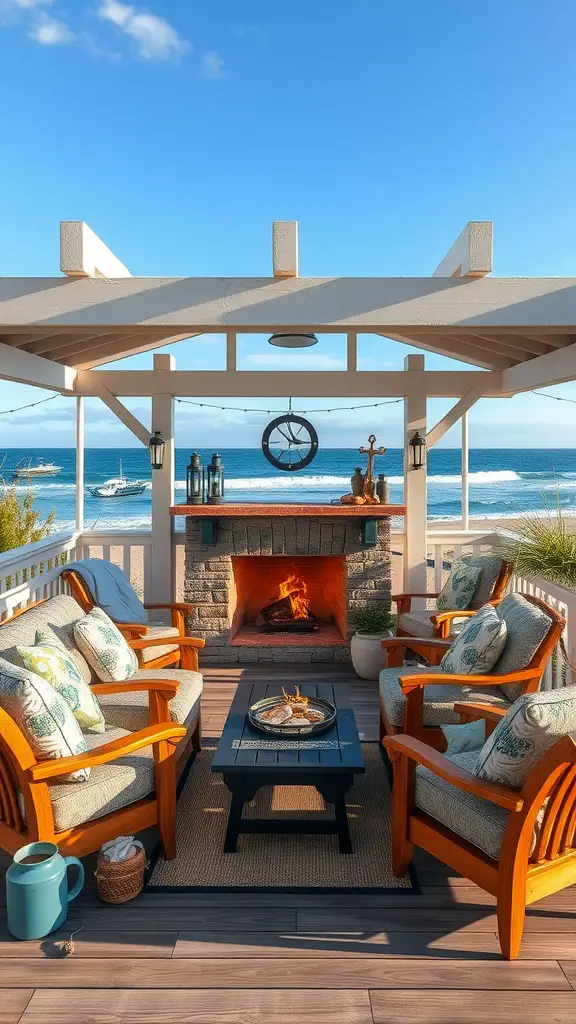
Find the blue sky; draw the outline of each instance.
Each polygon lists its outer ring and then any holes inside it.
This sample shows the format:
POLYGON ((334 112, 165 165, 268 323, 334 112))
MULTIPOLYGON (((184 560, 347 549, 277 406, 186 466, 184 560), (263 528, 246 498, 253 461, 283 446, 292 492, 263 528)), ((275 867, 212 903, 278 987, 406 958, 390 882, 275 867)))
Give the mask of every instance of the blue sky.
MULTIPOLYGON (((428 275, 470 218, 495 221, 495 273, 499 275, 574 275, 576 269, 574 193, 576 83, 573 73, 576 8, 570 1, 486 0, 482 5, 408 0, 399 5, 373 0, 278 4, 221 0, 200 6, 185 0, 0 0, 0 88, 3 143, 0 176, 3 200, 0 275, 27 276, 58 274, 58 221, 85 219, 136 275, 255 275, 271 273, 270 226, 273 219, 299 220, 301 275, 428 275)), ((572 446, 573 405, 521 395, 511 401, 482 401, 470 414, 471 444, 477 446, 572 446)), ((257 445, 266 416, 179 407, 177 417, 179 443, 257 445)), ((38 443, 38 426, 53 446, 74 444, 72 401, 60 399, 34 410, 2 418, 4 448, 38 443)), ((315 418, 324 444, 356 446, 372 428, 392 447, 401 441, 402 405, 315 418)), ((91 446, 132 444, 136 441, 95 401, 89 403, 87 441, 91 446)), ((204 338, 174 347, 180 368, 222 366, 222 339, 204 338)), ((407 349, 396 343, 366 337, 359 350, 362 368, 400 368, 407 349)), ((342 365, 343 339, 326 337, 298 364, 325 373, 342 365)), ((277 367, 282 356, 259 338, 240 338, 241 365, 251 369, 277 367)), ((0 411, 44 396, 36 390, 0 382, 0 411)), ((432 369, 459 365, 432 355, 426 362, 432 369)), ((450 403, 430 402, 430 420, 438 418, 450 403)), ((564 384, 553 393, 576 398, 576 387, 564 384)), ((150 413, 146 402, 129 403, 144 419, 150 413)), ((148 367, 150 354, 123 363, 148 367)), ((294 403, 311 410, 327 406, 323 402, 294 403)), ((441 443, 459 444, 454 430, 441 443)))

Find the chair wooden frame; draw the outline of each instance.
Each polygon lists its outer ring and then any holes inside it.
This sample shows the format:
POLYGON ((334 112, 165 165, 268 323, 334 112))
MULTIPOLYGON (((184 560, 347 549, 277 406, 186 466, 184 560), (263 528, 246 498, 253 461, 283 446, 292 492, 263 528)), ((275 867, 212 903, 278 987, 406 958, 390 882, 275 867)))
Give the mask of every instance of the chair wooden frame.
MULTIPOLYGON (((70 588, 72 595, 83 610, 87 613, 97 606, 89 588, 81 576, 76 570, 66 569, 61 574, 61 578, 67 583, 70 588)), ((171 610, 171 625, 178 630, 179 638, 185 638, 185 615, 193 611, 195 606, 191 604, 179 602, 169 603, 144 603, 145 610, 171 610)), ((181 649, 160 656, 140 665, 148 669, 158 669, 170 666, 176 666, 180 663, 181 649)), ((147 624, 135 623, 124 623, 116 622, 117 626, 127 640, 135 640, 145 637, 149 630, 147 624)), ((176 646, 177 638, 166 637, 155 641, 155 646, 176 646)))
MULTIPOLYGON (((454 619, 473 617, 478 609, 470 609, 457 611, 439 611, 430 617, 435 630, 435 639, 447 639, 450 635, 454 619)), ((505 595, 513 570, 513 564, 503 561, 500 571, 494 584, 490 598, 486 603, 495 605, 499 603, 505 595)), ((426 598, 430 599, 439 597, 439 592, 432 593, 405 593, 393 595, 391 599, 397 606, 398 622, 400 616, 411 611, 412 598, 426 598)), ((398 636, 407 636, 414 635, 398 627, 397 632, 398 636)))
MULTIPOLYGON (((565 619, 553 608, 540 599, 531 595, 522 595, 531 603, 544 610, 551 620, 549 632, 540 645, 526 669, 504 675, 495 673, 480 675, 464 675, 444 673, 429 673, 407 674, 399 677, 399 682, 406 700, 404 726, 393 726, 388 719, 383 699, 380 693, 380 739, 387 735, 406 734, 421 739, 442 752, 446 747, 446 741, 440 727, 423 726, 424 686, 451 685, 485 688, 520 683, 524 693, 538 690, 547 663, 566 626, 565 619)), ((390 667, 400 667, 402 663, 402 651, 408 648, 428 659, 431 665, 437 665, 445 652, 451 645, 450 640, 434 640, 400 636, 383 640, 382 646, 388 653, 388 663, 390 667)))
MULTIPOLYGON (((415 845, 422 848, 496 897, 499 940, 504 957, 514 960, 519 954, 527 905, 576 882, 576 743, 569 735, 558 740, 538 762, 520 791, 483 780, 455 765, 435 749, 411 735, 397 735, 383 740, 393 765, 393 872, 399 877, 404 875, 412 858, 415 845), (436 775, 461 790, 475 795, 505 809, 509 814, 499 858, 494 860, 414 805, 415 769, 417 764, 427 767, 436 775), (536 836, 533 830, 540 815, 536 836)), ((470 703, 454 705, 463 720, 484 720, 491 729, 506 714, 506 710, 470 703)))
POLYGON ((176 856, 176 747, 187 734, 186 728, 170 721, 169 702, 178 690, 178 682, 161 679, 148 679, 134 682, 98 684, 98 692, 109 693, 147 691, 149 695, 150 717, 148 727, 81 754, 63 758, 37 761, 30 745, 15 721, 0 708, 0 847, 11 854, 24 845, 37 840, 57 843, 62 853, 81 857, 98 850, 102 843, 119 835, 132 834, 157 824, 167 859, 176 856), (108 763, 150 745, 153 745, 155 768, 155 794, 91 821, 60 831, 56 831, 48 784, 73 771, 108 763), (18 796, 21 792, 26 814, 21 812, 18 796))

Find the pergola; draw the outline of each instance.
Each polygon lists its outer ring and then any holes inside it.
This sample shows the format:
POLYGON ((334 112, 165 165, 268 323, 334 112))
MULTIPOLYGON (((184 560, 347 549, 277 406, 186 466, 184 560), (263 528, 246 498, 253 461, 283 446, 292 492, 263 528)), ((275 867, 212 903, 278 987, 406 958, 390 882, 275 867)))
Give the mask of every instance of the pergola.
POLYGON ((61 222, 61 277, 48 278, 5 278, 0 281, 0 377, 61 392, 77 399, 77 530, 83 530, 84 428, 83 397, 97 397, 147 446, 151 431, 124 406, 120 398, 152 396, 152 430, 160 430, 167 444, 163 469, 153 473, 151 597, 161 602, 172 598, 170 506, 174 503, 174 397, 348 397, 355 399, 398 397, 404 398, 405 502, 407 506, 404 560, 405 585, 413 591, 425 591, 427 541, 426 472, 411 472, 406 448, 415 431, 425 434, 429 449, 460 419, 463 426, 463 529, 467 528, 467 411, 482 397, 503 397, 576 378, 576 278, 492 278, 492 222, 470 221, 430 278, 299 278, 297 222, 273 223, 273 275, 266 278, 136 278, 84 222, 61 222), (289 332, 340 333, 347 335, 347 368, 341 371, 238 371, 236 357, 237 333, 289 332), (155 353, 153 370, 110 370, 98 368, 113 361, 191 337, 224 332, 227 338, 226 368, 219 371, 176 370, 174 356, 155 353), (387 337, 472 364, 475 371, 425 370, 424 355, 407 355, 403 371, 358 371, 357 336, 363 333, 387 337), (428 397, 455 398, 455 404, 437 424, 427 425, 426 409, 428 397))

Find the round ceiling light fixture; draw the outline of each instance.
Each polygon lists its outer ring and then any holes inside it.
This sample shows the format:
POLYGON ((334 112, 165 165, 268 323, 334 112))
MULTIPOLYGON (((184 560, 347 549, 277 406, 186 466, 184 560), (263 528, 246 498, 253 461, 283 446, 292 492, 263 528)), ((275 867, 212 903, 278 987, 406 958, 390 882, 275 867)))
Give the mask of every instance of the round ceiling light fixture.
POLYGON ((319 342, 315 334, 274 333, 268 340, 270 345, 290 349, 311 347, 319 342))

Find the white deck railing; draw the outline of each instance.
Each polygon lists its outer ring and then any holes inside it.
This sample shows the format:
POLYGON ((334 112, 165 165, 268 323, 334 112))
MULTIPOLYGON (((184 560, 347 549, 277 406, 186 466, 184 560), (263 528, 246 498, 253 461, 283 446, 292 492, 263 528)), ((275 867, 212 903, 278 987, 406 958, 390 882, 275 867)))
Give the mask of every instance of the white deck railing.
MULTIPOLYGON (((62 566, 76 558, 101 557, 112 561, 122 568, 141 598, 150 598, 151 531, 102 531, 60 532, 47 539, 0 555, 0 620, 11 614, 18 607, 62 592, 65 588, 59 576, 62 566)), ((505 533, 492 531, 450 531, 431 528, 428 535, 428 564, 431 590, 440 590, 454 560, 464 554, 481 554, 500 551, 505 533)), ((567 624, 563 640, 569 662, 576 661, 576 593, 538 579, 514 577, 511 589, 540 597, 559 611, 566 619, 567 624)), ((545 688, 555 688, 573 681, 573 674, 559 646, 547 666, 544 682, 545 688)), ((173 562, 174 600, 183 600, 185 534, 181 530, 173 535, 173 562)), ((394 530, 391 534, 391 548, 395 558, 403 558, 404 535, 394 530)))

